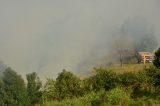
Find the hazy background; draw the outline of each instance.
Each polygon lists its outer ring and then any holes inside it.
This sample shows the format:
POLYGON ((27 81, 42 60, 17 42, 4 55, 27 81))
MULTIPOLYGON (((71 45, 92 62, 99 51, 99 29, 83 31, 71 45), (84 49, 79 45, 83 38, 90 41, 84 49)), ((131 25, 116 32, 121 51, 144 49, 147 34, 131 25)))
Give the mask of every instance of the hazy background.
MULTIPOLYGON (((136 32, 136 26, 141 26, 137 28, 144 29, 140 32, 145 32, 150 33, 150 28, 153 35, 155 35, 157 40, 160 41, 160 0, 27 0, 0 0, 0 60, 4 62, 7 65, 13 68, 14 70, 23 75, 34 71, 38 73, 41 78, 52 77, 57 76, 57 73, 64 69, 78 73, 84 72, 90 70, 95 66, 99 66, 101 64, 101 60, 105 61, 106 58, 104 58, 110 51, 110 47, 111 43, 115 38, 119 36, 119 31, 125 26, 124 24, 128 22, 134 23, 135 19, 134 30, 129 32, 136 32)), ((136 41, 140 35, 139 33, 135 34, 130 34, 130 38, 136 41)), ((129 24, 130 28, 132 29, 132 24, 129 24)))

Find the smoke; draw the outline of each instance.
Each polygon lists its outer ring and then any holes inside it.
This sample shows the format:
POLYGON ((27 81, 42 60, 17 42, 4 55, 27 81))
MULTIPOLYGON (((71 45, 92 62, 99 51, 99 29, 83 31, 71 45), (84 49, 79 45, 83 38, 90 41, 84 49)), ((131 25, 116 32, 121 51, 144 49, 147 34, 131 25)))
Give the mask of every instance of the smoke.
POLYGON ((136 51, 144 51, 153 52, 156 48, 158 43, 156 38, 155 33, 153 26, 148 23, 144 18, 135 17, 135 18, 129 21, 130 20, 125 21, 123 25, 121 27, 121 32, 125 33, 126 34, 131 37, 134 42, 134 46, 136 51))
POLYGON ((7 67, 1 60, 0 63, 0 80, 2 78, 3 74, 3 73, 7 67))
MULTIPOLYGON (((107 55, 110 53, 111 44, 116 36, 119 36, 119 34, 114 34, 122 31, 128 31, 131 27, 128 29, 122 28, 125 27, 126 20, 131 19, 131 23, 134 17, 141 17, 146 20, 147 24, 152 27, 151 34, 155 35, 157 40, 160 41, 159 33, 160 23, 159 21, 160 17, 159 9, 160 11, 160 4, 158 0, 115 0, 52 0, 22 1, 18 0, 10 1, 5 1, 1 0, 0 3, 0 60, 4 61, 4 63, 11 67, 21 74, 25 75, 25 74, 30 72, 35 71, 43 78, 48 77, 54 77, 64 68, 70 71, 79 72, 92 69, 94 66, 98 66, 110 60, 107 55)), ((131 30, 129 34, 133 40, 137 40, 140 35, 138 34, 135 36, 138 38, 133 39, 135 35, 131 30)), ((150 34, 150 31, 147 29, 143 30, 150 34)), ((138 31, 134 29, 133 31, 138 31)))

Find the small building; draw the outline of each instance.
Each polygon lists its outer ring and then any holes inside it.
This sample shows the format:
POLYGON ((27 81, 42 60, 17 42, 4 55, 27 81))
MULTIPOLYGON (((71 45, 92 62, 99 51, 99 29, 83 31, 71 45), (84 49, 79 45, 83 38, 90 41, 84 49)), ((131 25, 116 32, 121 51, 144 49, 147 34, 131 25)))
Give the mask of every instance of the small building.
POLYGON ((145 64, 148 63, 152 63, 153 59, 153 54, 149 52, 139 52, 139 54, 140 62, 145 64))

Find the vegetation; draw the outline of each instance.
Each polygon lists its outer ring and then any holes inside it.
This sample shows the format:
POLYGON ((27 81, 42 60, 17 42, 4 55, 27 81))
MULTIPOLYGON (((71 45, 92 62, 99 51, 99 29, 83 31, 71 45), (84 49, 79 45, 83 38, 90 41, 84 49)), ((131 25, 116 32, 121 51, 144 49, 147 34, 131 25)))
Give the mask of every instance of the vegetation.
POLYGON ((72 73, 68 71, 64 70, 59 74, 55 80, 51 78, 47 80, 43 86, 37 74, 34 72, 26 75, 27 83, 23 80, 23 78, 10 68, 6 68, 6 69, 3 73, 2 77, 0 80, 0 106, 34 106, 38 105, 47 106, 110 106, 114 105, 127 106, 149 106, 160 105, 160 67, 159 69, 160 63, 160 49, 158 49, 155 54, 155 58, 153 64, 153 65, 146 66, 138 65, 142 68, 127 68, 123 70, 124 67, 120 68, 94 68, 94 73, 86 78, 81 79, 72 73), (121 72, 116 72, 121 69, 121 72))
POLYGON ((160 69, 160 48, 155 52, 154 61, 153 62, 154 66, 155 66, 160 69))
POLYGON ((35 104, 39 103, 42 95, 42 91, 41 93, 40 89, 42 85, 39 79, 39 78, 35 72, 31 73, 26 75, 27 79, 27 89, 28 95, 30 99, 31 105, 35 105, 35 104))
POLYGON ((72 73, 65 70, 62 70, 64 71, 60 73, 57 78, 55 82, 55 86, 57 93, 57 99, 60 100, 68 98, 72 98, 77 97, 83 94, 80 86, 80 79, 74 75, 72 73))
POLYGON ((1 99, 2 103, 1 102, 2 106, 4 105, 11 106, 28 106, 30 104, 28 95, 27 94, 27 89, 26 89, 24 81, 20 75, 16 75, 18 74, 11 69, 12 68, 7 68, 4 73, 4 75, 2 79, 3 83, 2 81, 3 84, 1 86, 2 91, 2 95, 3 95, 1 99))

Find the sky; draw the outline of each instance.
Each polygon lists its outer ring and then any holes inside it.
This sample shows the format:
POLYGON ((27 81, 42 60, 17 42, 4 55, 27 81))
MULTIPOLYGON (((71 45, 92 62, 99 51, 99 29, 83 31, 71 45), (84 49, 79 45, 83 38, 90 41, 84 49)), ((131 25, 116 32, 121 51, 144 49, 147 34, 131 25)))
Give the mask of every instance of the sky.
POLYGON ((140 17, 146 20, 149 24, 153 26, 157 40, 160 41, 160 20, 160 0, 26 0, 0 0, 0 60, 4 62, 7 65, 11 67, 20 74, 24 76, 28 73, 35 71, 43 79, 50 77, 56 77, 58 73, 65 69, 73 72, 78 73, 82 71, 86 71, 91 69, 98 64, 96 61, 104 57, 109 51, 108 46, 110 41, 116 37, 112 32, 116 32, 126 20, 131 19, 135 17, 140 17), (87 68, 83 68, 87 64, 87 68))

